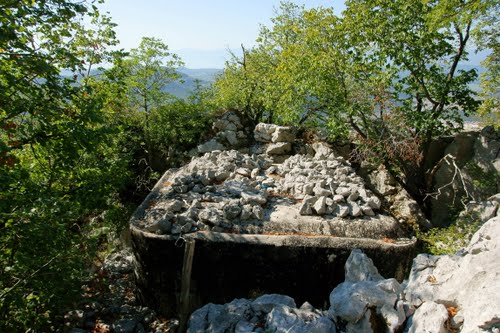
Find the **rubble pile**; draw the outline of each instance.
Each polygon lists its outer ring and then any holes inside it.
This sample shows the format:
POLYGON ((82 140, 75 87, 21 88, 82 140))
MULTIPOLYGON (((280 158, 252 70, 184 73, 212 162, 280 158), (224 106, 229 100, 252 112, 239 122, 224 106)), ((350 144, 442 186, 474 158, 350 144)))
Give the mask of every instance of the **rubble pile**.
POLYGON ((160 234, 182 234, 202 230, 240 232, 244 233, 244 225, 262 226, 263 223, 270 223, 270 217, 277 205, 286 205, 294 208, 302 216, 317 215, 326 219, 341 218, 360 218, 364 216, 375 216, 381 205, 380 199, 367 190, 361 177, 357 176, 353 168, 341 157, 337 157, 323 146, 317 144, 315 156, 293 155, 280 164, 273 164, 272 159, 267 154, 255 155, 243 154, 236 150, 207 152, 203 156, 194 159, 188 164, 164 180, 162 194, 146 211, 140 227, 149 232, 160 234))

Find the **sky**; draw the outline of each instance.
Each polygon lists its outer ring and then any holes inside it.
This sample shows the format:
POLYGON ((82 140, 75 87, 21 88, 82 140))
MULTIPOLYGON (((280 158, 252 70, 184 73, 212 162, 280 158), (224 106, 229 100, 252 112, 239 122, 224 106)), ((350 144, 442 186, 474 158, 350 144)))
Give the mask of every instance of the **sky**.
MULTIPOLYGON (((223 68, 225 60, 229 59, 228 49, 239 51, 241 43, 246 47, 252 47, 258 35, 260 24, 270 26, 270 19, 275 13, 275 8, 279 7, 280 0, 142 0, 107 0, 100 7, 101 12, 108 12, 117 26, 115 30, 120 41, 120 47, 128 50, 138 46, 143 36, 160 38, 168 45, 170 50, 180 55, 188 68, 223 68)), ((296 0, 295 3, 309 8, 321 6, 326 7, 333 7, 336 13, 340 14, 345 7, 343 0, 296 0)))
MULTIPOLYGON (((119 47, 128 50, 138 46, 142 37, 154 37, 162 39, 168 46, 170 50, 181 57, 188 68, 224 68, 225 63, 230 57, 228 49, 237 54, 241 54, 241 44, 248 48, 253 46, 258 35, 260 25, 271 26, 270 19, 275 16, 276 10, 279 6, 281 0, 124 0, 105 0, 104 4, 100 5, 101 12, 108 12, 114 22, 118 25, 115 29, 117 36, 121 43, 119 47)), ((293 0, 294 3, 310 8, 321 6, 334 8, 334 12, 338 15, 345 9, 344 0, 293 0)), ((468 64, 477 65, 489 53, 486 51, 479 54, 470 53, 468 64)))

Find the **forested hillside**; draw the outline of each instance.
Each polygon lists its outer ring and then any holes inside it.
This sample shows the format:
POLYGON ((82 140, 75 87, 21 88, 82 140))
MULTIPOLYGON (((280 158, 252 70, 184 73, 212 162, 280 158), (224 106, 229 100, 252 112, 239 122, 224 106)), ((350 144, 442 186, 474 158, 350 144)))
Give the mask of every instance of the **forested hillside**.
POLYGON ((492 0, 348 0, 342 16, 336 16, 331 8, 307 9, 284 1, 269 26, 262 26, 254 47, 242 47, 242 57, 234 55, 220 75, 218 70, 193 71, 185 68, 182 59, 168 49, 167 41, 147 36, 132 50, 119 50, 113 20, 99 12, 93 1, 59 0, 29 1, 0 0, 0 332, 52 332, 60 329, 62 312, 80 295, 82 282, 91 279, 93 265, 109 249, 110 241, 126 228, 129 215, 164 171, 189 159, 188 152, 209 136, 213 117, 224 110, 235 110, 248 125, 263 122, 292 125, 304 130, 320 132, 331 140, 350 139, 357 147, 358 157, 383 165, 421 202, 426 190, 426 153, 433 138, 459 131, 463 122, 462 115, 478 114, 497 127, 500 123, 498 93, 499 82, 498 33, 499 3, 492 0), (476 69, 460 67, 467 57, 467 47, 493 50, 483 64, 485 71, 481 76, 481 96, 476 96, 469 86, 479 77, 476 69))

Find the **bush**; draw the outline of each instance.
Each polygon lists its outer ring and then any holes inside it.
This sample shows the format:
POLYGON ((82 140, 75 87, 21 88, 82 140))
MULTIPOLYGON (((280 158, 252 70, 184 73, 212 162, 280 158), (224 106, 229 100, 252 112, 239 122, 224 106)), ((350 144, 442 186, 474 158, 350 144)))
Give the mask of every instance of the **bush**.
POLYGON ((472 213, 467 213, 457 218, 454 223, 447 227, 443 228, 434 228, 424 233, 418 233, 418 237, 423 243, 423 251, 434 255, 453 254, 462 248, 467 246, 474 233, 478 231, 482 224, 477 212, 470 212, 472 213))

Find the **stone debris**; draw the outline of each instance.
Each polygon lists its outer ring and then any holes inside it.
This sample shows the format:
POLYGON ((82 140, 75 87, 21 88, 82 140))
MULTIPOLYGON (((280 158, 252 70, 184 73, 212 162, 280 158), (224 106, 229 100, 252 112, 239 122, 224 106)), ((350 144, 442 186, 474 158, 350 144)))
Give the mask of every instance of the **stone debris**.
POLYGON ((96 268, 95 277, 87 284, 82 286, 82 299, 74 303, 78 308, 67 312, 64 316, 64 328, 60 331, 72 333, 110 332, 121 333, 143 333, 147 332, 164 333, 172 333, 178 325, 178 320, 160 320, 154 311, 141 305, 135 296, 135 283, 133 273, 133 256, 128 249, 122 249, 107 256, 101 266, 96 268))
POLYGON ((309 332, 326 333, 336 333, 335 323, 327 317, 327 313, 316 309, 306 301, 299 309, 292 298, 283 295, 269 294, 260 297, 254 300, 236 299, 224 305, 208 304, 197 310, 190 316, 187 333, 224 333, 229 332, 248 333, 252 332, 303 333, 309 332))
MULTIPOLYGON (((278 201, 283 198, 278 204, 293 206, 300 215, 309 216, 319 216, 326 219, 341 218, 358 218, 375 216, 381 208, 381 200, 365 187, 362 178, 356 175, 355 171, 343 157, 336 157, 327 147, 316 144, 318 151, 315 156, 301 155, 294 155, 288 158, 281 164, 274 164, 268 154, 248 155, 235 150, 209 152, 193 160, 169 178, 162 189, 161 197, 146 209, 144 217, 140 222, 140 227, 149 232, 160 234, 181 234, 203 230, 214 230, 238 231, 242 225, 251 224, 260 225, 265 222, 278 201)), ((280 135, 284 136, 285 130, 280 129, 280 135)))
POLYGON ((500 254, 500 217, 495 217, 487 221, 473 237, 468 246, 454 255, 435 256, 424 254, 418 255, 414 260, 408 281, 401 283, 392 278, 386 279, 380 274, 370 258, 360 250, 354 249, 345 263, 345 281, 334 288, 330 295, 330 308, 326 311, 318 310, 306 302, 298 309, 291 297, 280 295, 264 295, 254 300, 238 299, 224 305, 209 304, 192 313, 189 323, 188 333, 247 332, 293 332, 297 333, 318 332, 330 333, 341 332, 349 333, 366 332, 445 332, 456 331, 468 333, 477 332, 497 332, 500 325, 500 287, 498 258, 500 254))
POLYGON ((198 153, 204 153, 214 151, 222 151, 239 147, 245 143, 247 135, 243 130, 244 128, 237 114, 233 112, 227 112, 216 120, 213 125, 213 129, 216 133, 216 136, 209 141, 199 145, 197 149, 198 153))

